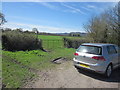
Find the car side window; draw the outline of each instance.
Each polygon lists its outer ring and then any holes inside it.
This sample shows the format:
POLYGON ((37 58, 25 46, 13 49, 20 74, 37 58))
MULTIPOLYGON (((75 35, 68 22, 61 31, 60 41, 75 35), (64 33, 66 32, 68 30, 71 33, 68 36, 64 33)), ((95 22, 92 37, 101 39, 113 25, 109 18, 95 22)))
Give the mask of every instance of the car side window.
POLYGON ((109 54, 113 54, 117 53, 117 52, 114 46, 112 44, 111 46, 107 46, 108 55, 109 54))
POLYGON ((117 53, 120 53, 120 48, 117 46, 115 46, 117 53))
POLYGON ((118 52, 120 55, 120 48, 118 46, 118 52))

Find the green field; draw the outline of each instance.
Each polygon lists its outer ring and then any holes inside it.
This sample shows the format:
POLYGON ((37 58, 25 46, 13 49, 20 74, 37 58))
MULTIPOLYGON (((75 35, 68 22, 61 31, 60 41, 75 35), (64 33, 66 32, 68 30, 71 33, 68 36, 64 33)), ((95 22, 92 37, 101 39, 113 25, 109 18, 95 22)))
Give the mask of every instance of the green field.
POLYGON ((63 36, 57 36, 43 35, 39 35, 38 38, 43 40, 43 48, 47 50, 51 50, 49 51, 54 50, 55 50, 59 48, 59 49, 63 49, 64 47, 63 38, 66 37, 64 38, 74 39, 72 40, 77 39, 85 39, 82 37, 77 37, 63 36))
POLYGON ((75 51, 75 49, 69 48, 71 49, 65 48, 64 47, 63 42, 62 40, 63 36, 51 36, 39 35, 39 39, 42 39, 43 41, 43 47, 44 49, 49 51, 50 52, 46 52, 39 50, 23 51, 12 52, 8 51, 2 51, 2 70, 3 84, 8 88, 15 88, 22 87, 28 79, 35 78, 36 78, 37 74, 35 73, 40 70, 47 69, 51 69, 57 66, 56 65, 56 64, 51 63, 51 59, 52 60, 59 57, 64 57, 70 60, 73 58, 73 54, 75 51))
POLYGON ((57 36, 45 35, 39 35, 38 37, 43 40, 62 40, 64 38, 62 37, 66 37, 72 39, 80 39, 84 37, 74 37, 66 36, 57 36))
POLYGON ((42 39, 42 44, 44 49, 47 50, 51 50, 49 51, 54 50, 55 50, 59 48, 64 48, 63 44, 64 46, 63 41, 63 37, 61 36, 53 36, 43 35, 39 35, 39 37, 37 38, 42 39))
POLYGON ((60 40, 65 36, 57 36, 45 35, 39 35, 38 37, 43 40, 60 40))

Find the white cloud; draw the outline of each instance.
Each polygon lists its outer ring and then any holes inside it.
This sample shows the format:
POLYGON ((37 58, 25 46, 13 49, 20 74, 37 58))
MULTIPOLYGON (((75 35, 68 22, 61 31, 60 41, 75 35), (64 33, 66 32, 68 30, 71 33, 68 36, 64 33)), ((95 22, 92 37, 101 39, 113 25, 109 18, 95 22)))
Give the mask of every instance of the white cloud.
POLYGON ((61 9, 61 8, 59 8, 59 6, 56 6, 52 4, 50 2, 37 2, 39 4, 54 10, 57 10, 62 12, 70 12, 70 13, 80 13, 80 14, 84 14, 85 15, 85 13, 81 11, 81 10, 70 5, 68 5, 62 2, 60 3, 62 6, 66 7, 67 9, 61 9), (68 10, 68 9, 70 9, 68 10))
POLYGON ((51 4, 47 2, 42 2, 38 3, 38 4, 42 5, 51 9, 57 10, 58 8, 58 7, 51 4))
POLYGON ((72 6, 68 5, 64 3, 61 3, 61 5, 70 9, 71 11, 72 12, 77 13, 86 14, 83 12, 79 9, 72 6))
POLYGON ((75 31, 76 32, 78 32, 85 32, 81 30, 81 31, 79 30, 81 29, 72 29, 68 28, 54 27, 48 26, 36 25, 32 24, 18 23, 14 22, 10 22, 3 25, 4 29, 5 28, 17 29, 15 28, 22 28, 23 30, 27 30, 31 31, 33 27, 34 28, 37 28, 40 32, 44 32, 57 33, 71 32, 75 31))
POLYGON ((95 9, 97 7, 92 5, 87 5, 88 8, 92 8, 95 9))
POLYGON ((80 7, 88 11, 90 11, 92 10, 86 7, 80 7))
POLYGON ((63 12, 67 12, 74 13, 79 13, 77 11, 73 10, 63 10, 63 12))

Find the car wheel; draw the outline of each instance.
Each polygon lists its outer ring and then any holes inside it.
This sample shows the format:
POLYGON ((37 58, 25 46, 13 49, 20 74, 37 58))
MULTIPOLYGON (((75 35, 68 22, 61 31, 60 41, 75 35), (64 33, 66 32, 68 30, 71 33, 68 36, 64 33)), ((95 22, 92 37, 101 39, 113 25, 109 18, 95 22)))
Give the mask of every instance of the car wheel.
POLYGON ((78 67, 74 65, 75 68, 78 69, 78 67))
POLYGON ((106 77, 110 77, 112 72, 112 65, 111 64, 109 65, 108 66, 106 70, 105 75, 106 77))
POLYGON ((80 68, 76 66, 74 66, 79 72, 80 68))

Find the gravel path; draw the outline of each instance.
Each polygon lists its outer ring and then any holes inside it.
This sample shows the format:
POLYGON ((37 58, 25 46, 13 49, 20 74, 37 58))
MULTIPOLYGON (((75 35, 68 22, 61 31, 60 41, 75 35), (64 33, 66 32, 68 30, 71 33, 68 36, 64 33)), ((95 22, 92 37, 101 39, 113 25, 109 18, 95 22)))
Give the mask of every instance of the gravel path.
POLYGON ((58 67, 53 70, 50 70, 42 72, 39 73, 39 78, 36 79, 29 83, 24 87, 29 88, 118 88, 118 81, 120 84, 120 68, 114 71, 113 72, 112 76, 108 79, 105 79, 103 76, 96 73, 84 70, 78 70, 75 68, 74 67, 72 61, 68 61, 63 63, 59 65, 58 66, 58 67))

